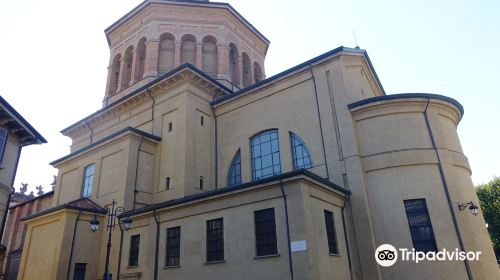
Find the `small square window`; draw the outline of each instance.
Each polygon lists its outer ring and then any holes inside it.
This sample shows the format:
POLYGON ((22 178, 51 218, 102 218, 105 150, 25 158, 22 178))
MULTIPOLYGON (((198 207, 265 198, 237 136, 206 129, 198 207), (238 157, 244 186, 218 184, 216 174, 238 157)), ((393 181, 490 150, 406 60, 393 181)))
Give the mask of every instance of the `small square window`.
POLYGON ((172 122, 171 121, 168 125, 168 132, 171 132, 173 128, 172 122))
POLYGON ((169 190, 170 188, 170 177, 166 177, 166 189, 169 190))
POLYGON ((205 117, 201 116, 200 121, 201 126, 204 126, 204 118, 205 117))
POLYGON ((203 178, 200 178, 199 185, 200 190, 203 190, 203 184, 204 186, 203 182, 203 178))

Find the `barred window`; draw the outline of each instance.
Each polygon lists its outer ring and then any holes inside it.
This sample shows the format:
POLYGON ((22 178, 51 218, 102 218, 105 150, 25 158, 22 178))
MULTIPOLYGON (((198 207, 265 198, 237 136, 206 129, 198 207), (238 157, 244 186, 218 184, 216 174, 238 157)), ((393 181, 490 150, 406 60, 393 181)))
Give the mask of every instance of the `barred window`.
POLYGON ((227 185, 228 187, 235 186, 241 184, 242 179, 241 176, 241 160, 240 151, 238 151, 236 155, 234 157, 231 164, 228 174, 227 185))
POLYGON ((335 254, 335 255, 339 254, 337 241, 336 234, 334 219, 333 213, 327 210, 324 211, 324 212, 326 228, 328 243, 329 253, 331 254, 335 254))
POLYGON ((171 228, 167 228, 166 257, 166 262, 165 266, 168 267, 175 266, 179 266, 180 264, 180 248, 181 232, 181 228, 179 227, 175 227, 171 228))
POLYGON ((312 163, 311 156, 306 145, 302 139, 295 134, 291 132, 290 133, 290 137, 292 150, 293 166, 294 170, 303 169, 307 169, 312 167, 312 163))
POLYGON ((276 175, 281 173, 280 155, 279 144, 278 129, 265 131, 255 136, 251 140, 252 166, 252 176, 253 180, 260 179, 276 175))
POLYGON ((82 197, 88 197, 92 195, 93 182, 95 170, 95 166, 96 165, 92 164, 85 167, 84 176, 84 178, 82 192, 82 197))
POLYGON ((140 235, 133 235, 130 240, 129 259, 129 266, 132 267, 138 266, 139 253, 140 241, 140 235))
POLYGON ((223 224, 223 218, 216 219, 207 221, 206 236, 206 262, 224 261, 224 247, 223 224))
POLYGON ((437 247, 430 219, 427 208, 425 199, 415 199, 411 200, 405 200, 404 203, 408 220, 410 231, 414 249, 417 251, 427 252, 432 251, 437 251, 437 247))
POLYGON ((267 209, 261 210, 254 212, 255 231, 256 245, 256 255, 259 256, 275 255, 278 253, 277 246, 276 228, 274 208, 267 209))

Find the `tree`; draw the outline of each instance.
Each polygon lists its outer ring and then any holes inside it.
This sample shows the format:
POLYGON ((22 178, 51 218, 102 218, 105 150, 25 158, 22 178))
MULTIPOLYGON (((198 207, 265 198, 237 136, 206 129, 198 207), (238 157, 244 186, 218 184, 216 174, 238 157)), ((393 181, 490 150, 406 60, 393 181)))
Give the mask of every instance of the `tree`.
POLYGON ((485 219, 488 224, 488 229, 490 236, 495 252, 497 259, 500 259, 500 177, 496 177, 486 184, 480 185, 476 187, 476 192, 479 199, 482 212, 485 219))

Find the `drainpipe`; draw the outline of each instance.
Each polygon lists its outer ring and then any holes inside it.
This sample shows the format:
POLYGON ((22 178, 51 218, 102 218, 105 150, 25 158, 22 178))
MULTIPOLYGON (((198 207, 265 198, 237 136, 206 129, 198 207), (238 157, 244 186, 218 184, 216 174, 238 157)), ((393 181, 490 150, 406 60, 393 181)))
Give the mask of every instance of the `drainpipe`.
POLYGON ((324 160, 325 164, 326 172, 326 179, 329 179, 329 172, 326 154, 325 142, 324 139, 322 123, 321 119, 321 115, 319 105, 319 101, 317 88, 315 76, 312 68, 312 64, 310 64, 309 67, 310 72, 312 77, 314 88, 316 106, 318 118, 320 129, 321 139, 322 143, 324 160))
POLYGON ((144 140, 144 136, 142 136, 141 139, 140 145, 138 146, 136 160, 135 178, 134 187, 133 207, 133 210, 135 210, 136 199, 137 193, 137 184, 138 178, 137 180, 138 174, 138 170, 139 158, 140 150, 142 146, 144 140))
POLYGON ((71 266, 73 256, 73 252, 75 240, 76 234, 77 224, 79 220, 82 213, 82 211, 79 211, 78 214, 77 218, 76 218, 74 226, 72 239, 69 258, 68 264, 67 275, 67 280, 70 280, 71 266))
POLYGON ((284 203, 285 211, 286 226, 287 234, 288 247, 289 265, 291 280, 295 279, 294 278, 293 271, 293 265, 291 249, 291 244, 290 231, 288 213, 287 197, 286 197, 283 186, 282 179, 280 179, 279 182, 282 195, 284 203))
POLYGON ((342 207, 341 208, 341 214, 343 226, 344 236, 346 247, 347 254, 349 267, 350 275, 350 279, 352 279, 352 266, 350 252, 349 244, 347 236, 347 232, 346 228, 345 217, 344 212, 347 201, 348 199, 349 201, 349 195, 346 193, 344 193, 344 202, 342 207))
POLYGON ((118 223, 120 231, 120 237, 119 254, 118 259, 117 276, 117 280, 120 280, 121 266, 122 253, 123 245, 123 230, 121 226, 121 220, 122 219, 118 218, 118 223))
POLYGON ((155 254, 154 273, 154 280, 157 280, 158 278, 158 264, 159 248, 160 230, 160 224, 158 219, 156 215, 156 209, 153 210, 153 215, 155 220, 156 226, 156 237, 155 254))
MULTIPOLYGON (((218 186, 218 129, 217 116, 216 116, 214 107, 211 103, 211 108, 214 119, 215 139, 215 187, 217 190, 218 186)), ((212 103, 216 100, 215 99, 216 95, 214 95, 212 103)))
MULTIPOLYGON (((437 148, 433 134, 432 128, 431 128, 427 112, 428 107, 430 102, 430 98, 427 98, 427 103, 424 112, 423 112, 426 124, 427 129, 429 134, 432 145, 438 160, 438 167, 441 179, 444 189, 451 214, 454 226, 457 236, 461 250, 465 251, 463 242, 454 210, 446 179, 444 173, 441 160, 437 148)), ((464 262, 468 277, 470 280, 474 279, 473 278, 467 258, 464 262)))

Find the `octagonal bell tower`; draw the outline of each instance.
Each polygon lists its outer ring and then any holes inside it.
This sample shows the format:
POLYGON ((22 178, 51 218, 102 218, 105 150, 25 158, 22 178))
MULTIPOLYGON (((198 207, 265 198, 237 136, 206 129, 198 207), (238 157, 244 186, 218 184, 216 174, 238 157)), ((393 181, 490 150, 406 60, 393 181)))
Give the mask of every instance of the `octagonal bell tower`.
POLYGON ((234 92, 265 79, 264 61, 270 42, 229 4, 205 1, 183 0, 146 0, 105 30, 110 50, 110 57, 106 90, 103 102, 105 106, 153 80, 186 63, 190 63, 234 92))

